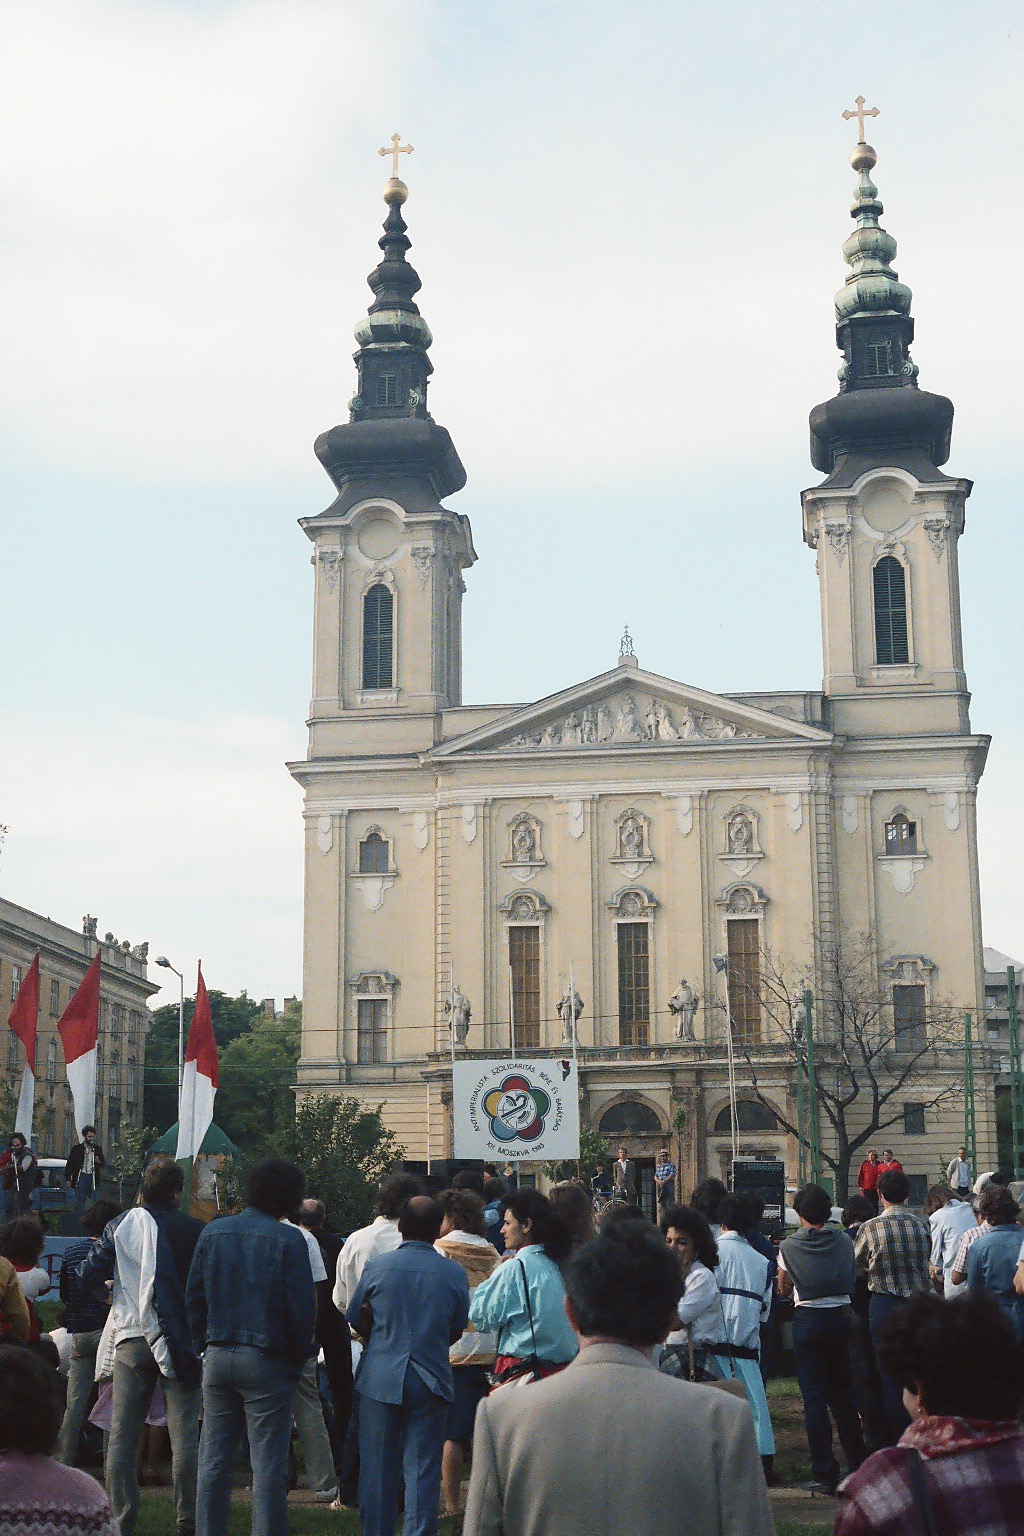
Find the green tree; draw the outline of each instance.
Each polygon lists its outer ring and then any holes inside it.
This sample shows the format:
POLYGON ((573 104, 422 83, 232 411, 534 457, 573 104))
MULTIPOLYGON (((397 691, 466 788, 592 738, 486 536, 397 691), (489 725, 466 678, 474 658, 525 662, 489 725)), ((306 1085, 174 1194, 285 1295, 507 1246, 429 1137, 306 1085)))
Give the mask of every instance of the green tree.
MULTIPOLYGON (((595 1167, 599 1164, 606 1165, 610 1158, 610 1149, 604 1138, 593 1128, 585 1124, 580 1127, 580 1148, 579 1169, 584 1183, 588 1183, 595 1167)), ((577 1177, 577 1163, 574 1159, 542 1163, 542 1169, 546 1177, 554 1181, 559 1181, 577 1177)))
POLYGON ((304 1098, 295 1109, 294 1119, 282 1149, 305 1170, 307 1193, 325 1202, 329 1226, 346 1233, 371 1221, 378 1183, 403 1155, 403 1149, 382 1121, 381 1106, 370 1109, 355 1099, 323 1095, 304 1098))
POLYGON ((123 1204, 132 1199, 146 1161, 146 1153, 159 1134, 152 1126, 137 1127, 126 1123, 121 1129, 119 1140, 112 1149, 108 1149, 108 1158, 104 1179, 113 1184, 116 1198, 123 1204))
POLYGON ((246 1166, 266 1155, 282 1152, 291 1132, 295 1110, 293 1089, 301 1042, 301 1004, 296 1004, 279 1020, 260 1015, 250 1029, 234 1038, 220 1056, 220 1083, 215 1104, 215 1119, 239 1150, 241 1163, 246 1166))
MULTIPOLYGON (((145 1075, 143 1098, 143 1119, 165 1131, 178 1119, 178 1056, 179 1012, 178 1003, 169 1003, 154 1011, 146 1042, 145 1075)), ((214 1035, 221 1055, 235 1041, 251 1031, 256 1023, 265 1017, 259 1003, 250 998, 244 990, 237 998, 213 989, 209 994, 214 1035)), ((195 1001, 193 997, 185 999, 184 1028, 186 1041, 194 1012, 195 1001)))

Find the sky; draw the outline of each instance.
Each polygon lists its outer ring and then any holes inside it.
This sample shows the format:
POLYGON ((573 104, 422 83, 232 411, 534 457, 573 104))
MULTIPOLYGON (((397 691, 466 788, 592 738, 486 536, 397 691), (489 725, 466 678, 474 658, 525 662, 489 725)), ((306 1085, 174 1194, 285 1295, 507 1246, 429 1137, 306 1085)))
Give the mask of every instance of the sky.
POLYGON ((302 839, 300 793, 283 764, 305 754, 312 604, 309 546, 296 521, 328 506, 333 489, 311 451, 315 436, 345 419, 354 384, 352 328, 368 306, 387 168, 376 152, 397 129, 415 151, 402 163, 420 306, 435 336, 430 411, 452 434, 470 480, 450 504, 471 517, 478 557, 465 595, 465 701, 531 701, 608 668, 628 622, 644 667, 714 691, 820 687, 820 624, 814 556, 801 542, 799 492, 818 480, 808 461, 806 413, 837 389, 832 297, 844 278, 855 132, 840 114, 861 93, 882 112, 870 129, 886 226, 900 242, 896 268, 913 290, 921 384, 955 401, 951 473, 975 480, 959 555, 973 727, 995 737, 978 803, 985 942, 1024 957, 1019 778, 1024 743, 1019 606, 1022 382, 1022 13, 1016 3, 633 0, 375 0, 74 0, 9 0, 0 7, 0 289, 2 293, 0 673, 0 893, 76 927, 87 911, 119 939, 146 940, 192 979, 200 957, 209 986, 260 997, 301 993, 302 839))

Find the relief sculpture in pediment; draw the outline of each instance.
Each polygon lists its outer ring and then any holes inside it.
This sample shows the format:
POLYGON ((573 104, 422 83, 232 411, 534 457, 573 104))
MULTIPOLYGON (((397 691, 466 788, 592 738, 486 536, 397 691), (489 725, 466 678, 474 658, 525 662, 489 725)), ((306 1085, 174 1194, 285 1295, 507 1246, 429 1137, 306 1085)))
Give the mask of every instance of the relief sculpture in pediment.
POLYGON ((639 697, 631 691, 610 701, 602 701, 571 712, 561 720, 550 720, 538 729, 518 733, 504 744, 506 750, 555 747, 568 748, 686 742, 715 742, 739 738, 757 738, 760 733, 741 729, 733 722, 707 712, 696 712, 686 704, 673 707, 654 697, 639 697))

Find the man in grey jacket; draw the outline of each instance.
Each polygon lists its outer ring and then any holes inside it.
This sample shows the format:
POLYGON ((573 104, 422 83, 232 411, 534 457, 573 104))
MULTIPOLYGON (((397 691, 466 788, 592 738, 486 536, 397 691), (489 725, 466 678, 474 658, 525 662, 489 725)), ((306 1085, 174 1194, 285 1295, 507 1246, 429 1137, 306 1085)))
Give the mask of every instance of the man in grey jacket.
POLYGON ((481 1402, 477 1414, 464 1536, 594 1536, 601 1533, 643 1532, 645 1536, 771 1536, 774 1528, 749 1405, 726 1392, 663 1375, 652 1363, 651 1352, 676 1323, 681 1283, 679 1265, 653 1227, 639 1221, 616 1225, 580 1249, 569 1265, 566 1312, 580 1339, 580 1353, 562 1372, 520 1390, 507 1387, 481 1402))
POLYGON ((780 1244, 778 1290, 794 1299, 793 1334, 794 1361, 802 1399, 813 1474, 810 1490, 834 1493, 841 1471, 834 1455, 830 1410, 851 1472, 859 1466, 867 1454, 854 1398, 849 1352, 852 1301, 856 1283, 856 1264, 853 1244, 845 1232, 827 1226, 831 1213, 831 1196, 818 1185, 810 1184, 798 1191, 793 1203, 800 1222, 800 1231, 780 1244))

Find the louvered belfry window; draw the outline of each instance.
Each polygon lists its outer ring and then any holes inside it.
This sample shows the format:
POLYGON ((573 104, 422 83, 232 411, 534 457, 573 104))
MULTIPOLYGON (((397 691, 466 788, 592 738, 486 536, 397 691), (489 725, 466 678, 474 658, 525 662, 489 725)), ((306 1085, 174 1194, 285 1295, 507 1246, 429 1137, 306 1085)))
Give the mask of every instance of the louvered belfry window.
POLYGON ((393 597, 390 589, 381 582, 369 588, 364 600, 363 627, 363 688, 367 690, 386 689, 393 687, 393 597))
POLYGON ((873 572, 876 661, 878 665, 908 664, 909 654, 906 589, 906 575, 903 565, 894 556, 884 556, 876 565, 873 572))

